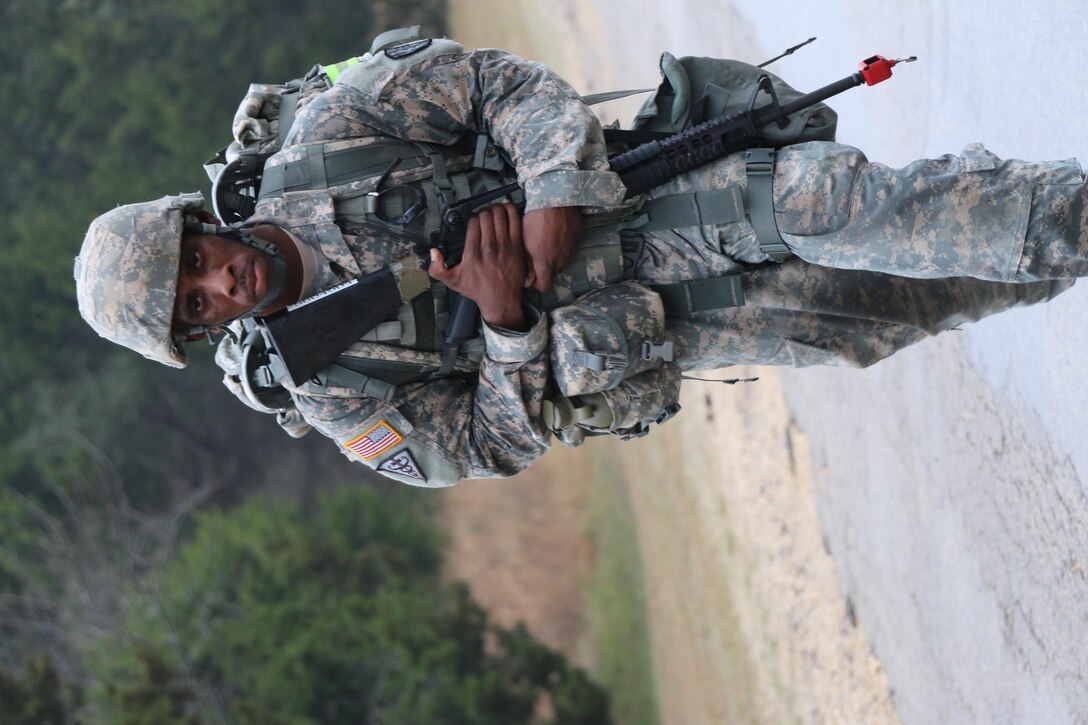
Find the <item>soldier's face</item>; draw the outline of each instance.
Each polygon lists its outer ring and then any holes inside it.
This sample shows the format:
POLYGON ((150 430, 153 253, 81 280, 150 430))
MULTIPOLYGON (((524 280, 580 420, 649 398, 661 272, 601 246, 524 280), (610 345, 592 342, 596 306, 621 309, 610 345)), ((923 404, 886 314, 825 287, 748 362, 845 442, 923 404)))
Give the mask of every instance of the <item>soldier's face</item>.
POLYGON ((182 238, 177 293, 174 308, 174 322, 186 325, 204 325, 212 328, 252 310, 264 297, 269 289, 272 271, 268 258, 256 249, 228 238, 207 234, 194 235, 188 234, 182 238))

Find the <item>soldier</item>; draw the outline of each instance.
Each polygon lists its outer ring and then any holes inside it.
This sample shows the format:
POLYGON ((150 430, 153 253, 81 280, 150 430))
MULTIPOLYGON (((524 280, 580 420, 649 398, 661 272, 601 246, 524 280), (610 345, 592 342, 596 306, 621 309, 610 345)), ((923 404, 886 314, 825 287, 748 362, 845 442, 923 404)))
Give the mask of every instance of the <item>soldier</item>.
POLYGON ((399 37, 373 51, 297 112, 280 152, 267 161, 257 210, 242 225, 224 226, 204 209, 201 195, 184 195, 116 208, 92 222, 76 265, 79 310, 99 334, 170 366, 185 366, 184 342, 224 327, 233 331, 216 353, 228 387, 254 408, 277 413, 286 430, 298 436, 312 426, 338 443, 342 453, 407 484, 443 487, 464 478, 513 475, 543 454, 553 434, 573 445, 590 433, 638 435, 674 414, 682 372, 747 364, 868 366, 927 336, 1017 305, 1049 300, 1087 272, 1084 179, 1077 164, 1001 161, 980 147, 896 170, 868 161, 858 149, 825 141, 780 148, 771 166, 736 153, 630 201, 608 163, 600 123, 571 88, 546 68, 497 50, 466 52, 454 42, 399 37), (356 342, 332 365, 298 384, 266 358, 254 369, 246 352, 259 344, 247 318, 271 315, 298 300, 377 271, 395 276, 396 312, 356 342), (507 202, 477 212, 468 224, 461 263, 448 269, 438 249, 421 261, 415 256, 444 194, 457 198, 478 182, 496 148, 524 189, 524 212, 507 202), (478 338, 454 346, 442 343, 449 289, 477 302, 483 321, 478 338), (364 149, 370 174, 335 176, 357 149, 364 149), (486 140, 465 161, 462 142, 473 133, 486 140))

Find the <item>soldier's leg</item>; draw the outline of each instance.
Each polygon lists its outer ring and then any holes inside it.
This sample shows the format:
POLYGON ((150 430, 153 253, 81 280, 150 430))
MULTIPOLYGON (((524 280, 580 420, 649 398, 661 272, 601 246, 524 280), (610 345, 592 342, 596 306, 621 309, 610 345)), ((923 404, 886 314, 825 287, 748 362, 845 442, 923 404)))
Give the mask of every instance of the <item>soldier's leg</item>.
POLYGON ((1001 160, 978 145, 969 146, 962 155, 917 161, 899 170, 868 161, 859 150, 837 144, 815 143, 789 147, 779 152, 774 179, 775 217, 784 239, 797 255, 812 263, 846 269, 864 269, 906 276, 927 278, 966 276, 1012 283, 1088 275, 1088 221, 1084 178, 1076 161, 1033 163, 1001 160))
POLYGON ((668 328, 684 369, 711 369, 740 364, 868 366, 923 338, 1014 306, 1045 301, 1072 285, 1068 281, 1026 283, 1015 285, 964 278, 921 279, 818 267, 795 259, 780 265, 772 265, 745 272, 745 306, 669 319, 668 328))

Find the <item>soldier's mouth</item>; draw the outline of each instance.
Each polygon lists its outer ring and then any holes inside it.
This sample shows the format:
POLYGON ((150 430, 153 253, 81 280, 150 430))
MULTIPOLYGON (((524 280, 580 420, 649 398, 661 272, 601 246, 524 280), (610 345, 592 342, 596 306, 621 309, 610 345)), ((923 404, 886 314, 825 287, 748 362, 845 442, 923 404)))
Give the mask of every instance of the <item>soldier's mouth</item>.
POLYGON ((249 277, 251 282, 251 298, 255 304, 262 300, 267 289, 267 282, 265 278, 265 274, 258 263, 258 259, 254 259, 251 263, 250 273, 249 277))

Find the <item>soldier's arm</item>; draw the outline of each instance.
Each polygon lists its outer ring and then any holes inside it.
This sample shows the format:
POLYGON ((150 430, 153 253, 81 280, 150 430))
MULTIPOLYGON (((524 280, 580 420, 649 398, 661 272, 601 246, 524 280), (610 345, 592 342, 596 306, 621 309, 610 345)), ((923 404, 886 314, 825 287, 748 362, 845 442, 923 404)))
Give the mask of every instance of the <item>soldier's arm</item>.
POLYGON ((570 206, 608 206, 621 203, 625 189, 609 168, 600 122, 570 85, 546 67, 499 50, 463 51, 460 45, 448 40, 434 40, 430 45, 404 57, 391 60, 383 53, 342 73, 335 86, 307 108, 293 128, 287 142, 301 141, 312 135, 346 137, 379 133, 405 139, 454 145, 468 132, 488 135, 511 158, 527 197, 527 209, 570 206))
POLYGON ((439 57, 411 69, 385 88, 374 111, 392 126, 407 121, 409 138, 465 131, 487 134, 511 158, 527 198, 526 211, 548 207, 612 205, 621 201, 625 190, 608 168, 606 149, 599 120, 567 82, 543 65, 498 50, 483 50, 463 54, 439 57))
POLYGON ((528 465, 548 447, 548 437, 539 420, 550 371, 547 353, 547 319, 521 304, 524 259, 516 210, 509 204, 484 209, 469 222, 463 259, 459 265, 447 271, 437 258, 430 273, 478 302, 484 322, 485 352, 478 378, 451 378, 399 388, 389 403, 355 399, 298 399, 298 406, 310 423, 338 441, 346 453, 401 481, 418 485, 448 485, 460 479, 512 475, 528 465))
POLYGON ((496 49, 467 52, 451 40, 434 40, 408 44, 413 51, 401 57, 389 58, 405 51, 393 49, 344 71, 335 86, 301 112, 288 137, 288 143, 379 134, 445 145, 455 144, 469 134, 488 135, 505 153, 514 165, 527 198, 525 244, 532 263, 525 283, 543 292, 550 287, 553 275, 563 270, 574 255, 581 226, 579 207, 615 206, 623 201, 625 190, 617 176, 609 171, 601 123, 568 84, 544 66, 496 49))
POLYGON ((342 453, 392 478, 411 485, 437 487, 450 485, 463 478, 481 478, 513 475, 533 462, 549 448, 549 434, 540 422, 541 407, 548 380, 547 320, 529 311, 531 327, 525 334, 485 326, 486 350, 478 378, 451 378, 400 387, 389 402, 370 398, 296 396, 296 403, 308 422, 339 444, 342 453))

